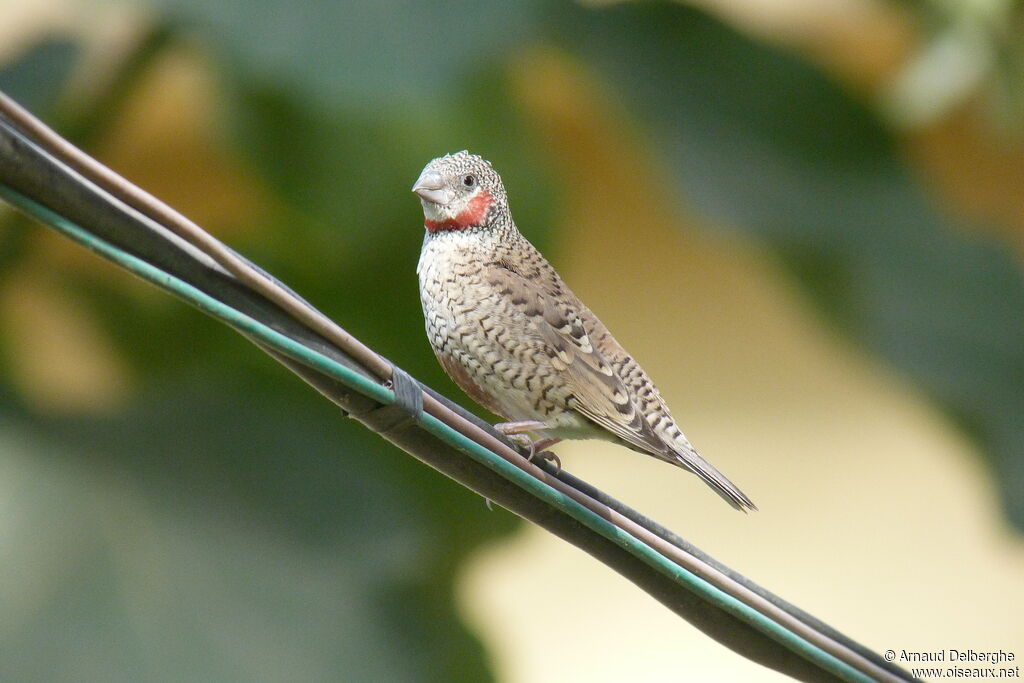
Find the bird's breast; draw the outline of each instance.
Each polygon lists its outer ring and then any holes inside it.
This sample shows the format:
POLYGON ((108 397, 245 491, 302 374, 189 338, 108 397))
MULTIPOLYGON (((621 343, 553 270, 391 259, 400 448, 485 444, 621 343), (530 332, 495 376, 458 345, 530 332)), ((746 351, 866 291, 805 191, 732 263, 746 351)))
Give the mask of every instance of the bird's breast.
POLYGON ((421 298, 427 335, 435 353, 448 374, 468 394, 491 411, 510 419, 547 419, 562 409, 567 391, 560 383, 534 322, 509 296, 505 295, 485 276, 486 264, 495 262, 495 253, 482 248, 479 241, 467 243, 463 233, 436 233, 425 240, 418 268, 421 298))

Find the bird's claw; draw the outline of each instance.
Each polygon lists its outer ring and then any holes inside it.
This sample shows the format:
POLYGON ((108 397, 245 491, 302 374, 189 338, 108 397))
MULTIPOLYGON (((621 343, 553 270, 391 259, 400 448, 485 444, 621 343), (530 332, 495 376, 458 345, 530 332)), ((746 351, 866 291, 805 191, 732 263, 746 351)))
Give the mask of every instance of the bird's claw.
POLYGON ((559 457, 554 453, 546 449, 560 440, 556 439, 542 439, 537 441, 530 440, 525 444, 529 450, 527 457, 528 461, 533 462, 537 459, 543 460, 552 463, 555 467, 557 472, 561 470, 561 463, 559 457))
POLYGON ((535 451, 531 446, 531 453, 527 460, 533 462, 535 457, 550 463, 556 468, 556 473, 561 472, 561 465, 560 458, 555 453, 546 450, 542 451, 535 451))

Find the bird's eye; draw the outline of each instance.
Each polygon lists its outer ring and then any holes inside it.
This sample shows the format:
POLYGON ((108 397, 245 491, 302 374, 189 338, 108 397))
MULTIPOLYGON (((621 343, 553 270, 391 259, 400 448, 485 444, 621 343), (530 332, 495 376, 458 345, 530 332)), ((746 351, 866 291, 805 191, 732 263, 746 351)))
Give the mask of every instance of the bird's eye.
POLYGON ((462 181, 465 187, 472 187, 476 185, 477 181, 474 175, 468 174, 463 176, 462 181))

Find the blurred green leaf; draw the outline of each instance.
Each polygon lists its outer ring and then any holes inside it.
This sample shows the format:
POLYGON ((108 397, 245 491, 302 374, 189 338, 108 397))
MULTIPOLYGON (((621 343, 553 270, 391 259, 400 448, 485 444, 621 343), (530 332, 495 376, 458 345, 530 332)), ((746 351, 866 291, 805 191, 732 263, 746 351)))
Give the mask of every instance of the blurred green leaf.
POLYGON ((6 654, 0 672, 4 680, 323 680, 474 681, 488 678, 480 646, 458 623, 449 598, 452 569, 475 543, 513 523, 510 514, 489 512, 482 501, 378 440, 293 380, 267 382, 208 371, 165 382, 139 398, 125 414, 107 419, 44 418, 10 401, 0 401, 1 447, 9 524, 1 591, 9 608, 0 643, 6 654))
POLYGON ((909 56, 891 77, 878 98, 879 107, 889 122, 896 126, 910 128, 934 124, 957 109, 982 103, 994 130, 1003 137, 1019 140, 1024 128, 1024 33, 1024 6, 1015 0, 987 0, 983 2, 952 2, 948 0, 901 0, 915 12, 919 34, 916 53, 909 56))
MULTIPOLYGON (((335 2, 331 0, 312 0, 286 6, 267 0, 226 0, 218 3, 199 0, 152 0, 152 4, 165 9, 204 34, 218 37, 212 43, 239 73, 264 84, 286 85, 332 106, 341 103, 373 112, 383 102, 394 103, 412 95, 428 95, 441 100, 482 63, 501 57, 509 48, 531 35, 539 0, 512 3, 451 0, 441 3, 380 0, 373 2, 335 2)), ((430 117, 430 112, 409 110, 406 115, 430 117)))
POLYGON ((19 102, 22 106, 42 117, 51 112, 67 83, 79 53, 77 45, 70 41, 62 38, 50 38, 36 43, 11 63, 0 64, 0 90, 19 102))
POLYGON ((848 332, 924 388, 976 436, 992 464, 1010 519, 1024 530, 1024 343, 1024 274, 1005 246, 983 236, 985 229, 958 225, 934 207, 902 163, 896 145, 877 118, 820 73, 795 57, 756 43, 701 13, 671 3, 631 3, 593 11, 566 6, 558 24, 558 39, 585 57, 620 90, 635 115, 646 124, 654 145, 677 168, 687 196, 707 214, 768 242, 784 257, 818 303, 848 332))

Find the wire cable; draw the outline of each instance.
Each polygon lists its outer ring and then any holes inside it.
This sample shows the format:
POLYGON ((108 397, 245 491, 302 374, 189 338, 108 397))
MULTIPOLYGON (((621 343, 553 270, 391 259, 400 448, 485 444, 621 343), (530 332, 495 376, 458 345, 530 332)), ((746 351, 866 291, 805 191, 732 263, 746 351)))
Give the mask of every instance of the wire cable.
POLYGON ((242 333, 368 427, 452 478, 573 543, 612 566, 702 630, 743 655, 802 680, 913 681, 906 672, 704 554, 671 532, 567 473, 532 463, 489 427, 418 382, 354 338, 281 283, 195 225, 69 144, 0 92, 0 195, 18 208, 110 260, 205 311, 242 333))

